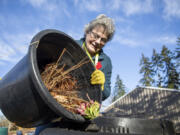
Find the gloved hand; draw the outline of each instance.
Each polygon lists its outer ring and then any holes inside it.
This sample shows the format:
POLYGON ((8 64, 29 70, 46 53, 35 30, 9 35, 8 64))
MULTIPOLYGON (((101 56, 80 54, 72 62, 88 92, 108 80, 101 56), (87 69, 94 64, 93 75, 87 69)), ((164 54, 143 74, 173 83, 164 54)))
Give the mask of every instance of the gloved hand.
POLYGON ((101 86, 101 90, 104 90, 105 77, 104 73, 100 70, 98 70, 96 69, 91 75, 91 84, 100 84, 101 86))

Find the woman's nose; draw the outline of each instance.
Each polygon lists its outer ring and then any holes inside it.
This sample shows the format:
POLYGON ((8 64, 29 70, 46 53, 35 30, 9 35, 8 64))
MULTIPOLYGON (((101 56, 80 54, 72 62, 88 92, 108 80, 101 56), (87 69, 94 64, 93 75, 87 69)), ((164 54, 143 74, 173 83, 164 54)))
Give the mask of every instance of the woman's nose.
POLYGON ((100 44, 101 42, 101 38, 97 38, 99 39, 96 39, 96 43, 100 44))

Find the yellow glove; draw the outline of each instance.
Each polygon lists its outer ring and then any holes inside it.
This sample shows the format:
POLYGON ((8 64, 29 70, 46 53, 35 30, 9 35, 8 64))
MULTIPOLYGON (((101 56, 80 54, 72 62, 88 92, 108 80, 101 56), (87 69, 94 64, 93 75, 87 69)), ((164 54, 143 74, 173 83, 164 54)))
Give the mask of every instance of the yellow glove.
POLYGON ((100 84, 101 86, 101 90, 104 90, 105 77, 104 73, 100 70, 95 70, 91 75, 91 84, 100 84))

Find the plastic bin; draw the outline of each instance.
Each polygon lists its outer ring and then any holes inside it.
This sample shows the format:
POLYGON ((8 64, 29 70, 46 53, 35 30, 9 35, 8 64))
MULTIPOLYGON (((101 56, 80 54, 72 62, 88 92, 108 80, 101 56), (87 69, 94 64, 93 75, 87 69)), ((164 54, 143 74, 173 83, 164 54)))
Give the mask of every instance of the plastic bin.
POLYGON ((6 127, 0 127, 0 135, 8 135, 8 128, 6 127))
POLYGON ((80 124, 78 125, 69 121, 63 123, 55 124, 59 126, 57 126, 44 129, 40 134, 41 135, 89 135, 137 135, 176 135, 173 125, 173 123, 167 120, 152 119, 150 120, 146 119, 132 118, 128 118, 110 117, 99 117, 95 119, 90 123, 80 124))
MULTIPOLYGON (((0 82, 0 107, 3 113, 7 119, 21 127, 32 127, 47 123, 59 117, 63 117, 73 121, 80 122, 80 123, 86 120, 80 115, 70 112, 63 107, 52 97, 42 81, 40 73, 43 69, 46 64, 56 61, 65 47, 67 53, 63 56, 61 60, 61 64, 66 64, 66 68, 69 68, 76 64, 86 57, 90 61, 86 54, 80 46, 69 36, 62 32, 55 30, 45 30, 40 32, 34 36, 29 47, 28 52, 3 78, 0 82)), ((90 75, 95 69, 93 64, 90 62, 77 69, 70 73, 77 78, 78 82, 80 86, 79 91, 79 96, 84 99, 88 101, 86 94, 88 93, 89 97, 93 100, 95 100, 101 103, 101 90, 99 85, 90 85, 90 75)))
POLYGON ((101 117, 94 119, 94 124, 95 122, 100 129, 100 132, 112 133, 119 134, 117 133, 128 134, 135 134, 152 135, 175 135, 175 133, 174 126, 172 122, 168 120, 154 119, 147 119, 133 118, 129 118, 111 117, 101 117))

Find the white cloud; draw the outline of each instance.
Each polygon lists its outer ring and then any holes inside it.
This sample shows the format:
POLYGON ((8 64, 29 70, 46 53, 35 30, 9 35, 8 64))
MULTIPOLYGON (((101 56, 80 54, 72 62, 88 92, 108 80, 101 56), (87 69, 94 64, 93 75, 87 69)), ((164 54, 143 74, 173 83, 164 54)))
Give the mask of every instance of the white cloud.
POLYGON ((118 42, 119 44, 128 46, 133 47, 141 46, 142 45, 141 41, 137 41, 139 40, 134 38, 129 38, 125 36, 120 36, 118 35, 114 37, 113 42, 118 42))
POLYGON ((176 44, 177 38, 177 36, 169 35, 163 35, 158 37, 157 37, 152 40, 152 41, 162 44, 166 45, 171 44, 176 44))
POLYGON ((113 42, 117 42, 118 44, 127 46, 131 47, 144 46, 143 42, 144 40, 144 35, 141 34, 141 31, 137 31, 131 27, 132 22, 130 20, 126 20, 125 23, 126 24, 128 25, 117 25, 116 30, 116 32, 112 41, 113 42))
POLYGON ((78 4, 79 0, 74 0, 74 5, 76 6, 78 4))
POLYGON ((176 17, 180 18, 180 0, 164 0, 165 6, 163 13, 164 13, 164 18, 169 19, 172 17, 176 17))
POLYGON ((131 47, 147 46, 156 45, 167 45, 167 46, 171 45, 175 45, 177 40, 177 37, 172 35, 156 35, 156 37, 152 37, 154 36, 148 38, 144 38, 144 36, 140 37, 139 35, 138 37, 136 36, 129 37, 129 35, 125 35, 121 36, 118 35, 114 37, 113 42, 117 42, 118 45, 123 45, 131 47))
POLYGON ((52 0, 28 0, 28 1, 32 6, 36 8, 40 8, 48 11, 52 11, 58 8, 58 6, 55 2, 54 4, 52 0))
MULTIPOLYGON (((27 3, 31 5, 33 7, 39 11, 36 12, 40 15, 37 15, 41 18, 38 18, 38 22, 42 22, 42 24, 46 24, 50 25, 48 24, 54 25, 55 22, 56 24, 56 20, 59 19, 59 20, 65 16, 71 18, 71 14, 69 8, 70 7, 66 1, 60 0, 20 0, 24 3, 27 3)), ((35 22, 37 18, 35 18, 34 20, 35 22)))
POLYGON ((84 0, 85 8, 90 11, 100 11, 102 8, 102 4, 100 0, 96 0, 86 1, 84 0))
POLYGON ((20 0, 26 3, 28 2, 31 6, 35 8, 42 9, 45 11, 51 12, 58 9, 59 3, 58 5, 57 1, 47 0, 20 0))
POLYGON ((113 19, 114 19, 116 24, 121 23, 129 24, 133 22, 120 16, 114 16, 113 19))
POLYGON ((152 0, 114 0, 112 4, 112 8, 110 9, 115 10, 122 10, 125 14, 126 15, 128 16, 136 14, 142 14, 149 13, 153 12, 153 9, 152 0))
POLYGON ((35 7, 40 7, 45 3, 48 1, 46 0, 28 0, 31 5, 35 7))
POLYGON ((122 8, 123 2, 122 0, 114 0, 112 1, 110 2, 112 3, 107 3, 106 6, 109 7, 107 6, 111 5, 111 10, 116 10, 120 9, 121 6, 122 8))
POLYGON ((4 38, 2 39, 1 37, 0 42, 0 59, 1 65, 3 65, 1 64, 5 62, 3 61, 9 62, 13 62, 13 63, 18 61, 20 58, 26 54, 31 40, 32 38, 35 34, 37 30, 35 30, 35 31, 31 33, 26 33, 16 34, 12 35, 14 34, 9 34, 5 33, 2 35, 0 35, 4 38))
POLYGON ((71 15, 69 11, 68 13, 68 9, 64 8, 63 7, 63 11, 67 17, 68 16, 70 19, 71 15))
POLYGON ((4 40, 3 42, 1 38, 0 41, 0 59, 1 63, 3 63, 2 60, 4 61, 8 61, 13 62, 14 60, 15 59, 11 56, 15 55, 15 50, 4 42, 4 40))
POLYGON ((78 40, 78 39, 82 38, 83 34, 79 34, 83 32, 79 32, 69 31, 66 33, 71 36, 74 40, 78 40))
POLYGON ((97 12, 102 10, 103 5, 103 1, 99 0, 83 0, 79 1, 77 0, 74 2, 76 7, 77 6, 80 8, 77 8, 81 11, 88 11, 86 10, 90 11, 94 11, 97 12))
POLYGON ((33 34, 31 33, 23 33, 14 35, 10 34, 4 34, 4 38, 7 40, 8 40, 8 44, 14 48, 17 53, 25 54, 27 51, 27 49, 33 36, 33 34))
POLYGON ((5 63, 0 61, 0 65, 3 66, 5 65, 5 63))

